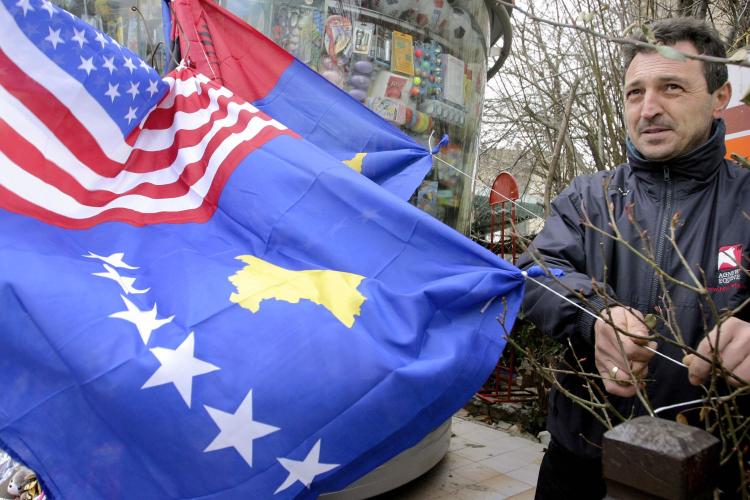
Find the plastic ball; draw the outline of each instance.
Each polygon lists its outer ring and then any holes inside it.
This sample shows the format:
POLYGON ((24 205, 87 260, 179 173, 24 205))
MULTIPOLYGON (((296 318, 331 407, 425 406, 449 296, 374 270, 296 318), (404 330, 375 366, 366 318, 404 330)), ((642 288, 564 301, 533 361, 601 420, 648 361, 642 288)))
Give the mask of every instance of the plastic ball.
POLYGON ((429 70, 431 67, 431 63, 428 61, 423 61, 421 65, 423 70, 429 70))
POLYGON ((417 48, 414 52, 415 57, 419 58, 423 57, 424 53, 422 50, 422 49, 417 48))
POLYGON ((419 27, 426 27, 432 30, 441 30, 443 26, 447 21, 447 17, 450 13, 450 6, 447 0, 420 0, 417 8, 416 23, 419 27))
POLYGON ((415 8, 418 0, 372 0, 371 5, 372 9, 391 17, 402 19, 412 19, 416 16, 416 12, 415 8))
POLYGON ((348 92, 352 97, 359 101, 364 101, 367 96, 367 94, 364 90, 358 89, 352 89, 348 92))
POLYGON ((353 87, 360 89, 365 89, 365 90, 369 87, 370 83, 370 78, 367 76, 356 74, 351 77, 350 82, 353 87))
POLYGON ((445 36, 451 41, 461 41, 465 38, 469 39, 467 34, 473 30, 471 16, 463 9, 456 7, 452 7, 452 11, 445 26, 444 31, 445 36))
POLYGON ((418 86, 422 83, 422 79, 418 76, 416 77, 414 77, 413 81, 414 85, 418 86))
POLYGON ((412 87, 410 90, 410 95, 414 97, 418 96, 420 93, 420 88, 418 87, 412 87))
POLYGON ((365 74, 371 73, 373 69, 373 65, 370 61, 366 60, 361 60, 354 63, 353 67, 354 71, 365 74))

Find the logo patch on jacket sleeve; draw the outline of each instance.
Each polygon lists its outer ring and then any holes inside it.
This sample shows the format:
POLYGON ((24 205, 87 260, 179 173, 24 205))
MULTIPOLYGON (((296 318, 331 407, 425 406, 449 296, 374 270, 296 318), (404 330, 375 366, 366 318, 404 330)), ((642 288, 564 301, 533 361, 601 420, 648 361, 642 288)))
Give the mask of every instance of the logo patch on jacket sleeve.
POLYGON ((738 245, 723 246, 719 248, 718 261, 718 271, 730 270, 739 268, 742 256, 742 245, 736 244, 738 245))
POLYGON ((744 288, 742 281, 742 273, 741 266, 743 254, 741 243, 735 245, 723 246, 719 248, 717 264, 717 286, 707 288, 711 292, 725 292, 731 289, 737 289, 744 288))

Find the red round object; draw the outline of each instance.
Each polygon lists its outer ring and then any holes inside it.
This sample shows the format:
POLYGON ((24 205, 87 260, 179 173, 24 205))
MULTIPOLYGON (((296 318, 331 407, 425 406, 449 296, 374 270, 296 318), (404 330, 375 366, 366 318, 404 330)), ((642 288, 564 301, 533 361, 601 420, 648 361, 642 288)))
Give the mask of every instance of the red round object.
POLYGON ((413 96, 418 96, 420 92, 420 90, 418 86, 413 86, 410 90, 410 94, 413 96))
POLYGON ((416 49, 414 53, 415 57, 421 58, 423 56, 423 52, 422 49, 416 49))

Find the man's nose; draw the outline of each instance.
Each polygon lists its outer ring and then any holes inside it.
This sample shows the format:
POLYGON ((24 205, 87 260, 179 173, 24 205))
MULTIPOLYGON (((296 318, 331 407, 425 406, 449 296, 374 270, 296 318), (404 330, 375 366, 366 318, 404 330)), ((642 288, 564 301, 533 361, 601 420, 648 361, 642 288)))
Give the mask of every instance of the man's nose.
POLYGON ((641 117, 648 120, 653 118, 663 112, 663 109, 661 103, 661 99, 657 91, 646 90, 643 97, 641 112, 641 117))

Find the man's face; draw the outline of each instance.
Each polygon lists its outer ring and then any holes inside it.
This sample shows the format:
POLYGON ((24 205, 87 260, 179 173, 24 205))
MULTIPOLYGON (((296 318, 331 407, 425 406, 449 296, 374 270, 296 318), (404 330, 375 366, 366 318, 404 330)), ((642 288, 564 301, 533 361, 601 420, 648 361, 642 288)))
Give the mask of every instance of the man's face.
MULTIPOLYGON (((714 118, 720 117, 731 95, 731 89, 728 83, 716 90, 713 94, 709 94, 703 70, 703 62, 695 60, 679 61, 662 57, 657 52, 636 54, 626 71, 624 88, 625 98, 625 117, 629 137, 639 151, 647 158, 657 160, 667 160, 692 151, 708 139, 714 118)), ((672 47, 681 52, 698 55, 697 51, 691 42, 681 41, 672 47)))

